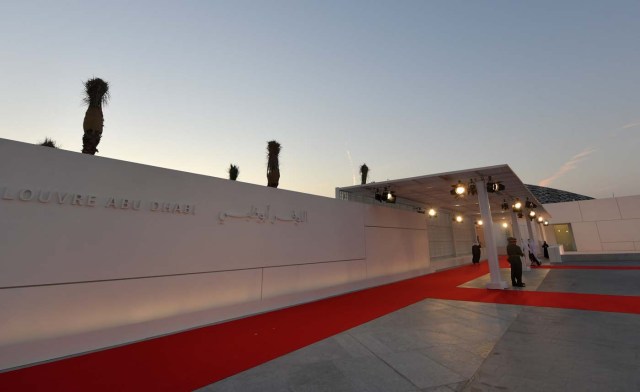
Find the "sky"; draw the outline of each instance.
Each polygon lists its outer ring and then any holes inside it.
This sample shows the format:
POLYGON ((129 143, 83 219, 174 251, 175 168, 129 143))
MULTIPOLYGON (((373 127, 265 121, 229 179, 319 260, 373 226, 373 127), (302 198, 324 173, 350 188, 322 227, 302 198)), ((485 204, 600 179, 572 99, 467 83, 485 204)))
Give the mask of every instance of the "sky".
POLYGON ((280 188, 332 197, 336 187, 359 184, 359 166, 366 162, 372 182, 508 163, 524 183, 553 187, 598 198, 640 195, 640 1, 539 0, 533 1, 375 1, 267 1, 12 1, 0 1, 0 137, 35 144, 50 136, 63 149, 78 152, 82 149, 83 81, 96 76, 110 82, 111 100, 104 108, 105 123, 99 156, 224 178, 231 163, 240 167, 239 181, 266 185, 266 141, 280 141, 280 188))

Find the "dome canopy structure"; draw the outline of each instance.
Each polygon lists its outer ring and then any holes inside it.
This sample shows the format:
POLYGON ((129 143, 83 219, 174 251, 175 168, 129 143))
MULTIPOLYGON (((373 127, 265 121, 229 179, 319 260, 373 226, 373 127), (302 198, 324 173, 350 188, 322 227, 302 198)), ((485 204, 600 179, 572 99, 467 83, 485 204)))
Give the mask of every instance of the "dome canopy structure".
POLYGON ((591 200, 595 198, 562 190, 534 185, 526 184, 525 185, 534 196, 539 201, 543 204, 550 204, 555 203, 576 201, 585 200, 591 200))

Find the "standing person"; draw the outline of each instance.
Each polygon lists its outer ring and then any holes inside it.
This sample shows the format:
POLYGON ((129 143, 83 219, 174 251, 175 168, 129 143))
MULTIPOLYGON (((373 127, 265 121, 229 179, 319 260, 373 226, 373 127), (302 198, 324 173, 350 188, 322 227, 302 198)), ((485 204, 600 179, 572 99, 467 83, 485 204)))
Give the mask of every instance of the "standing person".
POLYGON ((513 237, 509 237, 508 242, 507 249, 508 261, 511 266, 511 278, 513 287, 525 287, 525 285, 522 281, 522 265, 520 256, 524 256, 521 248, 516 244, 517 239, 513 237))
POLYGON ((535 266, 533 265, 536 264, 540 267, 541 263, 537 258, 535 255, 534 250, 534 243, 532 239, 528 239, 528 256, 531 262, 531 266, 535 266))
POLYGON ((474 264, 478 264, 480 260, 481 254, 481 247, 479 243, 478 242, 474 242, 474 244, 472 246, 472 263, 474 264))
POLYGON ((548 251, 549 245, 548 245, 545 240, 542 246, 545 260, 546 259, 549 259, 549 255, 548 251))

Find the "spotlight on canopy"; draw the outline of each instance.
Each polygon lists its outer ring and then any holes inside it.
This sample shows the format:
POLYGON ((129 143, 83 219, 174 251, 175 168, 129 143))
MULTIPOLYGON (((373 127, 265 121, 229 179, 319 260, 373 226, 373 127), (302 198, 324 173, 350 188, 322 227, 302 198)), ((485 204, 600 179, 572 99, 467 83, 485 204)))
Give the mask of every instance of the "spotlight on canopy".
POLYGON ((457 184, 452 186, 453 189, 450 191, 451 195, 458 197, 462 197, 467 192, 466 188, 463 183, 459 180, 457 184))
POLYGON ((388 203, 392 203, 392 204, 396 202, 396 197, 394 192, 393 191, 389 191, 388 195, 387 193, 386 202, 388 203))
POLYGON ((505 185, 503 185, 501 181, 492 181, 491 176, 488 176, 488 181, 486 185, 487 192, 492 193, 498 192, 502 191, 506 189, 505 185))
POLYGON ((470 179, 469 182, 467 189, 469 195, 476 195, 477 193, 477 188, 475 183, 473 179, 470 179))
POLYGON ((522 208, 522 202, 518 199, 520 198, 516 198, 514 203, 512 206, 514 212, 520 212, 522 208))

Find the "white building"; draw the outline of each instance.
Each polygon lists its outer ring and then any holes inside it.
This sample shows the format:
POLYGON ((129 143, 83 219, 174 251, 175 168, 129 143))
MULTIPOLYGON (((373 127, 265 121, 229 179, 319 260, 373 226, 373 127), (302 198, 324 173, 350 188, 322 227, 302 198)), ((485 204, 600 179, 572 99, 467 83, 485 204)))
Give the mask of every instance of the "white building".
POLYGON ((109 159, 0 139, 0 315, 0 370, 150 338, 426 274, 436 270, 470 262, 471 242, 480 237, 490 262, 493 288, 503 287, 496 277, 497 257, 507 235, 520 231, 520 238, 550 239, 555 224, 570 224, 578 250, 640 250, 640 197, 600 201, 573 206, 538 206, 535 210, 552 222, 543 234, 541 226, 526 219, 516 219, 510 205, 517 199, 539 203, 508 166, 503 165, 339 189, 340 197, 364 200, 387 187, 397 195, 396 204, 350 202, 109 159), (454 198, 449 192, 459 179, 467 185, 472 178, 478 186, 478 196, 454 198), (502 181, 506 188, 502 193, 486 193, 486 183, 502 181), (437 217, 432 218, 425 212, 432 207, 438 209, 437 217), (460 223, 452 221, 457 213, 464 217, 460 223), (473 223, 483 218, 485 230, 473 223))
POLYGON ((548 239, 549 244, 563 244, 565 251, 576 251, 572 254, 567 253, 565 259, 596 260, 623 260, 633 258, 637 259, 640 255, 640 195, 624 197, 576 201, 550 204, 546 204, 545 208, 551 215, 549 226, 545 227, 545 234, 548 239))

